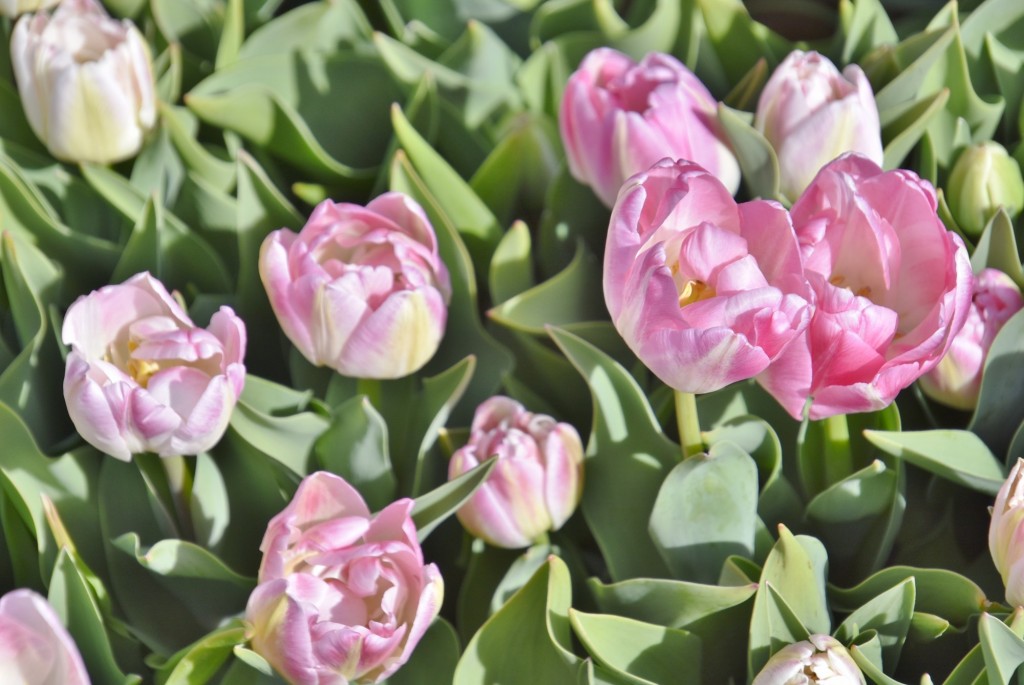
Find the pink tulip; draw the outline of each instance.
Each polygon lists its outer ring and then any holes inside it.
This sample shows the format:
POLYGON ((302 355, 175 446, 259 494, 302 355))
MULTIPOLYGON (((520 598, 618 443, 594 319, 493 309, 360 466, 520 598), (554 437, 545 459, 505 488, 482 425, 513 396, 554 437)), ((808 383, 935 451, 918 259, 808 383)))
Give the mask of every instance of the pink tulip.
POLYGON ((75 643, 48 602, 33 590, 19 589, 0 597, 0 683, 24 685, 89 685, 90 679, 75 643))
POLYGON ((134 453, 153 452, 163 456, 196 454, 212 447, 222 436, 244 384, 245 325, 228 306, 219 308, 206 329, 198 328, 160 282, 147 273, 139 273, 120 285, 109 285, 75 300, 65 315, 61 339, 69 346, 64 383, 64 394, 71 419, 81 436, 98 449, 125 461, 134 453))
POLYGON ((518 402, 507 397, 497 396, 484 401, 475 412, 469 443, 455 452, 449 463, 449 479, 455 478, 493 456, 499 459, 487 479, 458 511, 456 515, 470 533, 493 545, 506 548, 527 547, 548 531, 559 529, 575 510, 582 494, 583 472, 583 446, 577 431, 569 424, 557 422, 550 416, 530 413, 518 402))
POLYGON ((1024 606, 1024 459, 1019 458, 998 493, 992 511, 988 538, 990 551, 994 564, 1004 583, 1006 600, 1013 607, 1024 606))
POLYGON ((973 278, 967 252, 960 238, 946 230, 936 213, 936 198, 932 185, 906 170, 884 172, 868 159, 850 153, 827 165, 792 208, 792 217, 804 257, 805 272, 816 296, 816 310, 809 326, 758 379, 794 418, 801 418, 806 400, 811 399, 810 418, 819 419, 838 414, 879 410, 892 402, 899 391, 938 364, 967 318, 973 278))
POLYGON ((953 407, 966 410, 973 409, 977 403, 981 387, 983 367, 989 350, 996 335, 1010 318, 1024 307, 1021 291, 1009 276, 995 269, 984 269, 974 280, 973 297, 965 325, 954 338, 947 353, 937 365, 919 379, 922 390, 933 399, 953 407))
POLYGON ((639 359, 670 387, 687 392, 709 392, 761 373, 806 326, 810 317, 809 290, 803 278, 799 247, 787 213, 778 203, 758 200, 737 205, 723 183, 694 163, 663 161, 633 178, 625 185, 612 212, 605 258, 604 281, 605 300, 616 328, 639 359))
POLYGON ((755 677, 751 685, 865 685, 865 677, 843 644, 831 636, 819 634, 814 634, 806 640, 784 646, 770 658, 763 668, 755 677))
POLYGON ((871 86, 862 70, 855 64, 848 65, 841 74, 829 60, 818 53, 795 50, 776 68, 763 90, 758 103, 754 123, 776 150, 779 159, 781 191, 794 201, 826 163, 846 152, 857 152, 879 165, 883 159, 879 117, 871 86))
POLYGON ((609 48, 599 48, 590 52, 569 79, 562 100, 559 118, 561 135, 573 177, 589 186, 608 207, 612 206, 624 181, 666 157, 692 160, 719 178, 733 194, 739 186, 740 176, 738 164, 719 131, 716 100, 695 75, 671 55, 650 52, 638 65, 625 55, 609 48))
POLYGON ((435 233, 423 209, 407 195, 394 192, 379 196, 366 206, 325 201, 318 205, 299 234, 283 228, 272 233, 263 242, 258 267, 277 319, 289 339, 312 364, 328 366, 347 376, 385 379, 405 376, 421 368, 436 352, 444 332, 450 291, 449 275, 439 256, 435 233))
POLYGON ((303 480, 289 505, 270 521, 260 548, 264 554, 259 573, 259 584, 250 597, 245 615, 251 626, 251 644, 291 685, 344 685, 351 682, 381 682, 405 663, 441 607, 444 583, 435 564, 425 565, 411 514, 414 501, 402 498, 372 516, 360 494, 341 477, 325 472, 315 472, 303 480))

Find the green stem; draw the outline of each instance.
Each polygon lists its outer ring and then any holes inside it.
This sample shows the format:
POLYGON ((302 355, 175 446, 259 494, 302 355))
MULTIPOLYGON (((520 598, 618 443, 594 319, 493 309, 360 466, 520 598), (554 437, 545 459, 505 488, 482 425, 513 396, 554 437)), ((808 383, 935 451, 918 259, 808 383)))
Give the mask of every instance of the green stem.
POLYGON ((853 473, 853 464, 848 423, 845 415, 840 414, 823 419, 825 462, 825 473, 827 485, 832 485, 844 479, 853 473))
POLYGON ((701 434, 697 411, 695 394, 686 392, 674 391, 677 426, 684 459, 697 455, 704 451, 704 445, 701 434))
POLYGON ((193 473, 185 456, 175 455, 176 456, 164 457, 162 461, 179 527, 183 539, 194 540, 194 529, 190 506, 193 483, 193 473))
POLYGON ((381 412, 381 396, 382 390, 381 385, 381 381, 374 379, 359 378, 357 382, 356 390, 358 394, 361 394, 366 396, 375 409, 381 412))

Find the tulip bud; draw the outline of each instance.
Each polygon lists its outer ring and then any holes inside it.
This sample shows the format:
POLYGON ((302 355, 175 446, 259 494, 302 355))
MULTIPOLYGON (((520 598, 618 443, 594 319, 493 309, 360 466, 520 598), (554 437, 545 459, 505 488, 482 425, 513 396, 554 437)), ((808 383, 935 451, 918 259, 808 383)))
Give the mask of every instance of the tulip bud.
POLYGON ((22 17, 16 25, 11 38, 11 60, 26 116, 33 130, 55 158, 71 162, 111 163, 132 157, 139 151, 146 133, 154 126, 156 119, 155 85, 148 46, 135 25, 128 20, 119 21, 110 17, 96 0, 63 0, 51 16, 44 12, 22 17))
POLYGON ((435 564, 425 565, 412 514, 413 500, 398 500, 372 516, 360 494, 343 479, 327 472, 316 472, 303 479, 289 505, 270 521, 260 548, 264 553, 259 572, 259 584, 250 597, 246 611, 252 646, 292 685, 343 685, 347 683, 376 683, 387 678, 405 663, 440 609, 443 597, 443 581, 435 564))
POLYGON ((812 685, 818 683, 832 685, 865 685, 866 681, 864 676, 842 643, 828 635, 817 634, 809 636, 808 640, 787 645, 773 655, 753 680, 751 685, 786 685, 799 684, 812 685))
POLYGON ((326 201, 317 206, 299 234, 283 228, 270 234, 263 243, 259 259, 260 274, 279 323, 290 340, 312 364, 328 366, 351 377, 386 379, 406 376, 421 368, 435 354, 444 332, 451 289, 448 272, 439 255, 435 233, 422 207, 403 193, 390 192, 377 197, 366 206, 326 201))
POLYGON ((31 685, 90 685, 90 679, 75 643, 48 602, 34 591, 19 588, 0 597, 0 681, 6 684, 31 685))
POLYGON ((794 50, 776 69, 766 84, 759 99, 754 120, 755 128, 765 136, 777 153, 781 174, 780 189, 789 200, 795 201, 823 166, 845 152, 858 152, 880 166, 883 158, 879 117, 871 86, 860 67, 850 64, 841 74, 829 60, 818 53, 794 50))
POLYGON ((154 452, 161 456, 193 455, 211 448, 222 436, 244 384, 246 332, 243 322, 226 306, 214 314, 207 329, 198 328, 162 284, 147 273, 140 273, 122 284, 106 286, 73 302, 65 316, 61 338, 71 349, 66 362, 64 393, 70 417, 83 438, 99 450, 126 461, 135 453, 154 452))
POLYGON ((506 548, 528 547, 543 533, 560 528, 576 509, 582 493, 583 465, 583 446, 577 431, 569 424, 557 422, 550 416, 530 413, 519 403, 507 397, 497 396, 484 401, 476 410, 468 444, 456 451, 449 462, 449 479, 454 478, 496 455, 497 462, 487 479, 457 512, 457 517, 470 533, 493 545, 506 548))
POLYGON ((991 515, 988 540, 993 562, 1004 583, 1006 600, 1013 607, 1024 607, 1024 525, 1024 459, 1019 458, 999 491, 991 515))
POLYGON ((568 81, 559 112, 559 125, 570 171, 575 179, 590 186, 606 206, 612 206, 624 181, 664 158, 691 160, 719 178, 732 194, 737 190, 740 179, 739 167, 731 151, 724 142, 717 121, 717 101, 695 75, 671 55, 650 52, 638 65, 625 55, 608 48, 599 48, 589 53, 568 81))
POLYGON ((1024 206, 1024 179, 1017 161, 998 143, 990 140, 964 148, 958 157, 950 173, 947 184, 947 201, 954 218, 961 229, 970 236, 979 236, 990 219, 1001 206, 1014 219, 1024 206))
POLYGON ((0 0, 0 15, 13 18, 27 12, 34 12, 51 7, 61 0, 0 0))
POLYGON ((1024 306, 1021 291, 1009 276, 995 269, 984 269, 974 280, 972 303, 964 326, 954 338, 947 353, 935 367, 919 379, 922 390, 932 399, 959 409, 972 410, 977 403, 982 381, 982 372, 988 352, 997 334, 1006 322, 1024 306))

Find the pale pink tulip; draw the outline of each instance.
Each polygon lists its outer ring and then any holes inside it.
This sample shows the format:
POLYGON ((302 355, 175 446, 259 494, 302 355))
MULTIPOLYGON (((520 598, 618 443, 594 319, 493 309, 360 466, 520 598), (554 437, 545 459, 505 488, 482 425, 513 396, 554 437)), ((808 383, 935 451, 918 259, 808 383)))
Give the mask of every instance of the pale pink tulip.
POLYGON ((990 348, 996 335, 1010 318, 1024 307, 1021 291, 1009 276, 995 269, 985 269, 975 277, 972 301, 965 325, 955 337, 946 354, 938 364, 919 379, 922 390, 931 398, 953 407, 966 410, 973 409, 977 403, 981 387, 983 367, 990 348))
POLYGON ((967 252, 960 238, 946 230, 936 213, 936 198, 932 185, 906 170, 884 172, 868 159, 850 153, 827 165, 792 208, 792 218, 803 252, 805 272, 817 299, 811 324, 758 379, 794 418, 800 418, 810 397, 809 417, 815 420, 838 414, 878 410, 890 404, 898 393, 938 363, 965 322, 969 309, 973 279, 967 252))
POLYGON ((740 178, 739 167, 729 147, 724 143, 717 121, 717 101, 695 75, 671 55, 651 52, 638 63, 611 48, 598 48, 589 53, 568 81, 560 108, 559 123, 570 171, 575 179, 590 186, 606 206, 612 206, 624 181, 664 158, 692 160, 719 178, 732 194, 738 189, 740 178))
POLYGON ((483 402, 475 412, 468 444, 456 451, 449 462, 449 480, 456 477, 494 456, 499 458, 487 479, 458 511, 456 515, 471 534, 499 547, 518 548, 529 546, 546 532, 559 529, 572 514, 582 495, 583 473, 583 445, 577 432, 570 424, 557 422, 550 416, 528 412, 522 404, 505 396, 495 396, 483 402))
POLYGON ((15 685, 90 685, 90 679, 75 643, 48 602, 40 595, 30 589, 17 589, 0 597, 0 683, 15 685))
POLYGON ((33 130, 55 158, 73 162, 111 163, 134 156, 142 146, 146 134, 155 125, 157 117, 156 90, 148 44, 132 21, 112 19, 96 0, 62 0, 51 16, 45 12, 24 16, 17 22, 11 37, 11 62, 26 116, 33 130))
POLYGON ((846 152, 860 153, 877 164, 881 164, 883 156, 879 117, 871 86, 861 68, 854 64, 847 66, 842 73, 825 57, 818 53, 794 50, 775 70, 762 91, 755 114, 754 125, 774 147, 779 160, 781 190, 791 200, 795 200, 825 164, 846 152))
POLYGON ((425 565, 411 514, 414 501, 402 498, 372 516, 360 494, 340 476, 318 471, 304 478, 289 505, 270 521, 260 548, 264 554, 259 573, 259 584, 250 597, 246 612, 252 646, 292 685, 338 685, 380 682, 404 664, 441 608, 444 583, 435 564, 425 565))
POLYGON ((799 248, 787 212, 776 202, 754 201, 737 205, 722 182, 694 163, 663 161, 625 184, 612 213, 605 256, 604 289, 606 303, 616 328, 639 359, 670 387, 687 392, 709 392, 761 373, 805 327, 810 317, 809 290, 803 277, 799 248))
POLYGON ((347 376, 382 379, 403 377, 421 368, 436 353, 445 329, 450 288, 449 273, 440 258, 434 231, 422 207, 403 193, 391 192, 377 197, 366 206, 325 201, 318 205, 299 234, 283 228, 270 234, 263 243, 259 260, 260 274, 281 327, 300 352, 314 365, 328 366, 347 376))
POLYGON ((831 636, 819 634, 814 634, 806 640, 784 646, 770 658, 763 668, 755 677, 750 685, 865 685, 865 677, 843 644, 831 636))
POLYGON ((75 300, 65 315, 61 338, 70 348, 66 363, 64 394, 71 419, 81 436, 98 449, 125 461, 134 453, 153 452, 161 456, 197 454, 212 447, 222 436, 244 384, 245 325, 228 306, 219 308, 206 329, 197 327, 161 283, 147 273, 141 273, 118 285, 109 285, 75 300))
POLYGON ((1024 606, 1024 459, 1018 459, 999 491, 992 511, 988 538, 990 551, 994 564, 1004 583, 1006 600, 1013 607, 1024 606))

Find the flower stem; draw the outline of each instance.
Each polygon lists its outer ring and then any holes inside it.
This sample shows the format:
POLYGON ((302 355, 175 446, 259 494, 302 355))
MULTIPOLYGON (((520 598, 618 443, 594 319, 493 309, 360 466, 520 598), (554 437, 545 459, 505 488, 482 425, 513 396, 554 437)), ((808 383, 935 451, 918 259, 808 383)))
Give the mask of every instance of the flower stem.
POLYGON ((840 414, 823 419, 825 462, 825 473, 827 484, 832 485, 844 479, 853 473, 853 466, 848 423, 845 415, 840 414))
POLYGON ((183 539, 194 540, 194 529, 190 506, 193 483, 193 472, 185 456, 179 455, 162 458, 162 461, 176 516, 183 539))
POLYGON ((704 451, 704 445, 701 434, 697 411, 695 394, 674 390, 677 426, 684 459, 697 455, 704 451))

